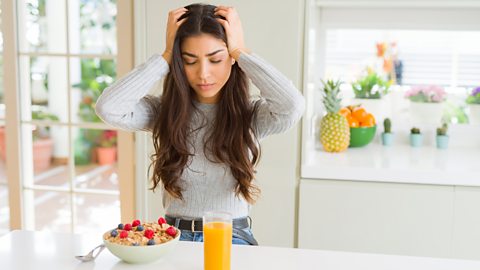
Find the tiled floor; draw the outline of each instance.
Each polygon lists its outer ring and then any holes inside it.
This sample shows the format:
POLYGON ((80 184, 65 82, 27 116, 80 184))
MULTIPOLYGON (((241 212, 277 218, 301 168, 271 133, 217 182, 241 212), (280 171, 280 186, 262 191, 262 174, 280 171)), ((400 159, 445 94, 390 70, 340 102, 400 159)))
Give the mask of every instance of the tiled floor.
MULTIPOLYGON (((37 230, 47 230, 67 232, 71 231, 72 209, 75 223, 75 232, 105 231, 120 220, 120 204, 118 195, 91 194, 77 193, 73 196, 68 192, 42 191, 27 191, 24 195, 24 205, 26 213, 33 217, 31 225, 37 230)), ((75 167, 75 178, 73 184, 77 189, 90 189, 114 191, 118 191, 117 164, 100 166, 96 164, 75 167)), ((55 165, 45 171, 35 174, 34 184, 43 186, 70 187, 68 165, 55 165)), ((0 160, 0 235, 8 231, 9 218, 8 209, 8 196, 6 185, 5 164, 0 160)))

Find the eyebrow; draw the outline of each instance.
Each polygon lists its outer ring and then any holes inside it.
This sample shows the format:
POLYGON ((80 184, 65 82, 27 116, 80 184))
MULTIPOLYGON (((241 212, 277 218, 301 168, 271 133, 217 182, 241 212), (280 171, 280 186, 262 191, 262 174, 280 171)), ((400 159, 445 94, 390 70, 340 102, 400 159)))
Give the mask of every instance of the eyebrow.
MULTIPOLYGON (((214 55, 225 50, 226 49, 220 49, 218 50, 217 50, 213 52, 206 54, 207 57, 213 56, 214 55)), ((199 57, 191 53, 186 52, 182 52, 182 55, 186 55, 193 58, 197 58, 199 57)))

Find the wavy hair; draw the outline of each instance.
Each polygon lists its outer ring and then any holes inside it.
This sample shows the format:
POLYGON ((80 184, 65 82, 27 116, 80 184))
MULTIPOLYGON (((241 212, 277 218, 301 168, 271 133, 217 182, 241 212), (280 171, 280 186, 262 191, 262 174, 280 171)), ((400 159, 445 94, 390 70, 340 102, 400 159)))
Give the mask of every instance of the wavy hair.
MULTIPOLYGON (((181 177, 190 159, 194 154, 189 151, 189 145, 193 131, 190 122, 196 107, 194 102, 195 93, 188 83, 181 54, 181 44, 186 38, 204 33, 222 40, 227 44, 226 33, 221 24, 215 19, 220 17, 214 14, 215 5, 194 4, 186 7, 188 11, 182 16, 187 18, 177 31, 172 52, 172 60, 169 72, 164 80, 163 93, 159 102, 150 101, 153 113, 157 116, 153 121, 152 137, 155 153, 151 156, 153 171, 152 181, 153 185, 151 189, 155 190, 160 183, 169 194, 175 198, 183 200, 182 193, 183 189, 180 183, 181 177)), ((246 76, 236 62, 232 67, 230 76, 220 92, 215 119, 212 130, 209 130, 204 146, 205 155, 211 162, 222 163, 228 166, 237 182, 235 188, 235 195, 240 195, 250 203, 254 203, 260 191, 253 183, 256 165, 260 157, 260 148, 254 132, 253 121, 256 111, 256 107, 250 100, 248 82, 246 76)))

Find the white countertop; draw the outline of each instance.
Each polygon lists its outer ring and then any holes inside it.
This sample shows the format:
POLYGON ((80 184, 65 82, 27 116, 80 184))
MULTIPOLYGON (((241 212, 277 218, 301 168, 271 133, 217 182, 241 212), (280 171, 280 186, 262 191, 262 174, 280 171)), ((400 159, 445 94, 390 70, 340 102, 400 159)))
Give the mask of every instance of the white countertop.
POLYGON ((399 144, 388 147, 382 146, 379 142, 373 142, 367 146, 359 148, 350 148, 344 153, 328 153, 321 150, 313 150, 312 146, 304 155, 301 170, 301 177, 309 179, 345 180, 426 184, 462 186, 480 186, 480 147, 466 147, 458 146, 449 148, 445 150, 439 150, 432 146, 426 146, 418 148, 413 148, 406 144, 399 144))
MULTIPOLYGON (((79 235, 42 232, 20 231, 14 231, 0 238, 0 268, 16 270, 33 269, 61 269, 65 270, 72 269, 155 269, 170 270, 203 269, 203 243, 179 242, 175 250, 160 261, 149 264, 139 265, 125 264, 106 250, 100 255, 95 262, 83 263, 76 260, 73 256, 84 254, 97 245, 100 241, 91 237, 79 235)), ((232 270, 239 269, 274 269, 278 270, 313 269, 338 270, 378 270, 382 269, 395 270, 431 270, 476 270, 480 269, 480 261, 459 260, 417 257, 354 253, 330 251, 287 248, 241 246, 233 245, 232 250, 232 270)))

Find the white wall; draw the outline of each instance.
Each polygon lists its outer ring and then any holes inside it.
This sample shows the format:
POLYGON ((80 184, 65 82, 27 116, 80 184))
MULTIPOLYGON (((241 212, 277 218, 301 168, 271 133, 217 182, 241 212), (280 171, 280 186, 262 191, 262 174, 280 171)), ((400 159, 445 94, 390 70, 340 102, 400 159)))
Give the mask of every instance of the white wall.
MULTIPOLYGON (((262 142, 262 158, 258 170, 257 178, 262 191, 262 197, 254 206, 251 213, 253 220, 253 231, 261 245, 267 245, 293 247, 295 243, 296 227, 296 210, 297 192, 299 180, 299 152, 300 147, 299 124, 295 128, 284 134, 272 136, 262 142)), ((246 44, 252 51, 261 56, 275 66, 295 83, 298 88, 302 85, 304 5, 303 1, 293 0, 278 1, 270 0, 261 1, 245 0, 243 1, 202 1, 209 3, 233 6, 238 10, 244 27, 246 44)), ((165 40, 165 28, 168 11, 191 3, 190 1, 143 0, 135 2, 136 42, 136 60, 138 65, 153 53, 163 52, 165 40)), ((137 141, 137 207, 140 217, 152 220, 163 213, 158 193, 154 195, 146 192, 146 170, 149 162, 146 151, 151 151, 147 135, 138 132, 137 141)))

